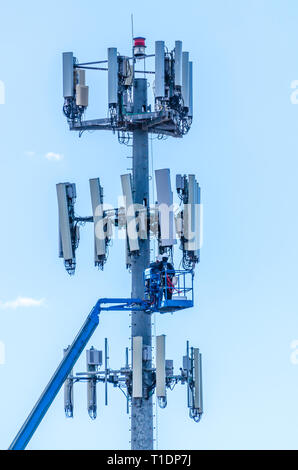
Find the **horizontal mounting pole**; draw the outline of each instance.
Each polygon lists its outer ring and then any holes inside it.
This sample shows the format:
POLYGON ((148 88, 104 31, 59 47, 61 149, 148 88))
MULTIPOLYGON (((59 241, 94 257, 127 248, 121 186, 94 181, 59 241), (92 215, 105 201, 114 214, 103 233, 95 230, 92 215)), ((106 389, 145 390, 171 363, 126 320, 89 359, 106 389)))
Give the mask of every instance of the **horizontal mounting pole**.
POLYGON ((94 220, 93 221, 93 216, 89 216, 85 217, 76 217, 73 219, 77 222, 93 222, 94 220))
MULTIPOLYGON (((108 68, 104 67, 94 67, 86 65, 82 65, 82 64, 80 65, 75 65, 75 68, 80 69, 91 70, 108 71, 108 68)), ((155 72, 153 71, 148 71, 144 70, 144 71, 139 70, 135 70, 135 73, 148 74, 155 74, 155 72)))
MULTIPOLYGON (((95 61, 83 63, 75 64, 75 67, 85 66, 92 65, 100 64, 104 63, 108 63, 108 60, 102 60, 100 61, 95 61)), ((148 54, 150 55, 145 55, 142 59, 150 58, 155 56, 155 54, 148 54)), ((128 57, 128 59, 132 60, 135 57, 128 57)))
POLYGON ((101 61, 96 61, 84 63, 75 64, 75 67, 90 65, 100 64, 102 63, 106 63, 109 61, 107 60, 103 60, 101 61))
POLYGON ((108 68, 98 67, 86 66, 80 65, 76 65, 75 68, 82 69, 93 70, 108 71, 108 68))

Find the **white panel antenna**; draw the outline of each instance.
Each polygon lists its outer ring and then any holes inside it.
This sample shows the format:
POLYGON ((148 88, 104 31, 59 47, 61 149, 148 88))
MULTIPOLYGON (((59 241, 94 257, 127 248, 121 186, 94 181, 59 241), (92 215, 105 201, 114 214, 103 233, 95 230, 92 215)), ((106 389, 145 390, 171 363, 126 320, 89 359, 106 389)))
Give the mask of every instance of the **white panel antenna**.
POLYGON ((196 180, 194 175, 188 175, 188 201, 184 208, 184 236, 186 240, 185 247, 186 251, 198 252, 200 250, 201 236, 201 207, 200 188, 198 183, 196 180))
POLYGON ((174 222, 173 201, 173 193, 171 189, 170 170, 168 169, 161 169, 159 170, 155 170, 155 175, 157 192, 157 196, 159 213, 160 235, 160 245, 163 247, 168 247, 172 246, 177 243, 175 232, 174 222))
POLYGON ((201 189, 198 183, 196 181, 196 195, 195 216, 195 233, 196 239, 195 250, 196 254, 199 255, 202 241, 202 214, 201 193, 201 189))
POLYGON ((132 355, 132 396, 135 398, 142 398, 143 394, 142 371, 143 349, 143 338, 140 336, 136 336, 132 338, 132 350, 133 348, 132 355))
MULTIPOLYGON (((72 418, 73 416, 74 405, 73 384, 73 380, 69 377, 65 380, 64 387, 64 406, 65 414, 67 418, 72 418)), ((69 347, 63 350, 64 356, 65 357, 69 349, 69 347)), ((69 375, 70 376, 74 375, 73 374, 73 370, 72 369, 69 375)))
POLYGON ((87 107, 88 106, 88 102, 89 88, 85 83, 85 70, 81 69, 77 69, 76 72, 76 105, 79 106, 87 107))
POLYGON ((128 242, 130 252, 139 251, 139 245, 137 227, 137 223, 135 215, 135 207, 133 201, 131 179, 131 174, 125 174, 121 175, 121 179, 123 195, 125 199, 126 213, 126 222, 128 242))
POLYGON ((166 371, 165 348, 165 334, 160 336, 156 336, 156 394, 158 398, 166 398, 166 371))
POLYGON ((104 229, 104 222, 103 199, 103 189, 100 183, 99 178, 89 179, 92 208, 94 228, 94 237, 95 259, 95 265, 102 265, 106 258, 106 235, 104 229))
POLYGON ((164 41, 156 41, 155 44, 155 98, 163 98, 165 95, 165 45, 164 41))

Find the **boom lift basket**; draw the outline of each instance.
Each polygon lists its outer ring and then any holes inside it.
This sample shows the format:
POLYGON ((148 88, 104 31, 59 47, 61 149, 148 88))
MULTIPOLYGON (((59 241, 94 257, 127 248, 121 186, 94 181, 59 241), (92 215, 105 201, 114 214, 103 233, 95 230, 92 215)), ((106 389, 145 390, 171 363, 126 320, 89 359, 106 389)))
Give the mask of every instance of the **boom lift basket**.
POLYGON ((151 267, 146 269, 144 273, 145 300, 150 302, 152 310, 162 313, 171 312, 188 308, 193 307, 193 279, 194 275, 192 270, 170 270, 166 269, 160 270, 151 267))

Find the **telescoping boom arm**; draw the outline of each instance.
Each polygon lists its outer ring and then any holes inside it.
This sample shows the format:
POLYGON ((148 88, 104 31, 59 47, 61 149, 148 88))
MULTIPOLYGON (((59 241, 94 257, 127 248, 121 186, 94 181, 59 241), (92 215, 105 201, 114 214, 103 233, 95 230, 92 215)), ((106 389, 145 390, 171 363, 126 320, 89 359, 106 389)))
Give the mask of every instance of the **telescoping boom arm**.
POLYGON ((69 349, 67 353, 63 359, 34 407, 15 438, 8 450, 24 450, 55 398, 66 379, 88 342, 96 328, 99 322, 100 302, 96 304, 88 316, 85 322, 69 349))
POLYGON ((99 322, 99 315, 102 310, 109 311, 113 311, 140 310, 144 303, 141 299, 115 299, 103 298, 98 300, 96 304, 91 311, 82 327, 45 389, 20 430, 11 444, 8 450, 24 450, 29 442, 33 435, 58 393, 88 342, 96 328, 99 322), (103 304, 113 304, 109 306, 103 306, 103 304))

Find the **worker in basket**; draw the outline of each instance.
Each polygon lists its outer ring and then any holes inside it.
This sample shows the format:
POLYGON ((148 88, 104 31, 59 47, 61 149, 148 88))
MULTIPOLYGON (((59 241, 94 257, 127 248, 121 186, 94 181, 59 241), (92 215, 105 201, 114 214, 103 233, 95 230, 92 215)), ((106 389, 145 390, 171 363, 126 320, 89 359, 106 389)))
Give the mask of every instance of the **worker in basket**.
POLYGON ((146 279, 146 289, 149 294, 150 297, 153 302, 156 301, 159 303, 160 299, 161 301, 162 291, 160 287, 161 285, 161 272, 163 267, 161 255, 158 255, 155 260, 154 262, 150 263, 149 267, 150 269, 150 279, 146 279))
POLYGON ((175 271, 173 266, 168 260, 168 255, 165 254, 161 255, 159 254, 154 262, 150 263, 150 279, 147 279, 146 284, 147 293, 148 291, 159 304, 160 300, 161 302, 163 295, 166 300, 171 299, 177 283, 177 279, 175 275, 175 271))
POLYGON ((171 300, 172 298, 173 293, 175 290, 175 286, 177 283, 177 278, 175 275, 175 270, 173 265, 169 262, 169 258, 167 254, 163 254, 161 257, 162 271, 161 281, 163 288, 164 296, 166 300, 171 300))

